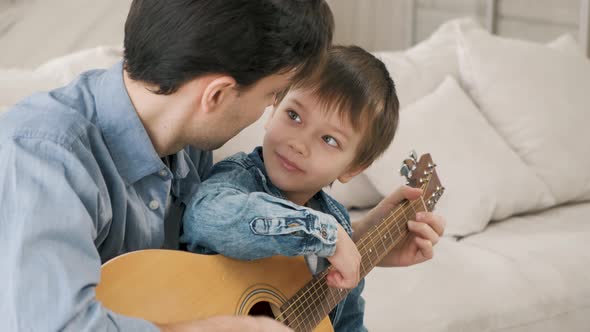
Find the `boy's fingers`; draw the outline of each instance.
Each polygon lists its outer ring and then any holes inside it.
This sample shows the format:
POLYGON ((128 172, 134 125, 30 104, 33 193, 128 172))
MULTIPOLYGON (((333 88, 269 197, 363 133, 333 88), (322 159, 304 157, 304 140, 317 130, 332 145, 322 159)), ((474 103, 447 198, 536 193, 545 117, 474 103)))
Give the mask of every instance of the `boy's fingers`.
POLYGON ((432 243, 428 240, 418 237, 416 237, 415 240, 418 247, 424 258, 428 260, 433 258, 433 247, 432 243))
POLYGON ((418 198, 422 194, 422 190, 418 188, 414 188, 406 185, 399 187, 391 194, 387 197, 387 201, 392 204, 396 205, 400 203, 403 199, 413 200, 418 198))
POLYGON ((444 234, 444 230, 446 226, 446 222, 444 218, 431 212, 420 212, 416 214, 416 219, 418 222, 422 222, 429 225, 440 237, 444 234))
MULTIPOLYGON (((339 272, 335 270, 333 270, 328 273, 327 277, 327 282, 328 286, 335 288, 344 288, 349 289, 353 288, 358 284, 358 280, 353 279, 355 278, 346 278, 339 272)), ((357 278, 358 279, 358 275, 357 278)))
POLYGON ((420 237, 429 241, 434 245, 439 242, 439 236, 435 229, 428 224, 424 222, 408 221, 408 228, 419 237, 420 237))

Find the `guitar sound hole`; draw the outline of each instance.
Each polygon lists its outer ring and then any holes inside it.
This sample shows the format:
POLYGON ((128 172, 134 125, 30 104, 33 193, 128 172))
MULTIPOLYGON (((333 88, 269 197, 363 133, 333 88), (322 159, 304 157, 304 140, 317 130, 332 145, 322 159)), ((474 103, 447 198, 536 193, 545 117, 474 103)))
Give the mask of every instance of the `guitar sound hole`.
POLYGON ((272 318, 275 318, 273 311, 269 303, 267 302, 258 302, 251 308, 248 314, 248 315, 255 316, 264 316, 272 318))

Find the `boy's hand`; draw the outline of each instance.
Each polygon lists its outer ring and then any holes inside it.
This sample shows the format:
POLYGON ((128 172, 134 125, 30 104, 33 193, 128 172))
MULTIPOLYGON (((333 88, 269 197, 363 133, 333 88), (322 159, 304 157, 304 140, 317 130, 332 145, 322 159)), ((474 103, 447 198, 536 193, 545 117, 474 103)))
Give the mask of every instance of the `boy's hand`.
POLYGON ((356 287, 360 280, 360 270, 361 256, 355 244, 340 224, 338 225, 336 249, 334 255, 326 258, 332 265, 331 269, 326 278, 328 286, 335 288, 345 288, 350 289, 356 287))
MULTIPOLYGON (((410 234, 389 253, 378 265, 381 266, 407 266, 417 264, 433 258, 433 247, 439 241, 439 237, 443 235, 446 222, 443 217, 434 214, 430 212, 420 212, 415 220, 408 221, 408 227, 410 234)), ((401 186, 394 192, 380 202, 374 209, 369 212, 368 216, 354 227, 355 231, 355 240, 359 238, 371 227, 379 223, 404 199, 413 200, 418 199, 422 193, 422 190, 406 186, 401 186)))

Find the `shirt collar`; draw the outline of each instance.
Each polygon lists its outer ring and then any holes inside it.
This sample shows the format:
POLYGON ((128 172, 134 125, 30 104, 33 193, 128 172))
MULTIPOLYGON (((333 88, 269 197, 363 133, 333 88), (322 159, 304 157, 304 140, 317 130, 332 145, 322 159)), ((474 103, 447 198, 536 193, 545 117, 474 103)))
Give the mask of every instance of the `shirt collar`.
POLYGON ((127 92, 123 79, 123 62, 120 61, 98 77, 95 90, 96 100, 96 108, 99 124, 102 130, 102 134, 110 152, 112 158, 119 172, 127 184, 132 184, 144 177, 166 167, 156 152, 146 131, 140 120, 127 92))

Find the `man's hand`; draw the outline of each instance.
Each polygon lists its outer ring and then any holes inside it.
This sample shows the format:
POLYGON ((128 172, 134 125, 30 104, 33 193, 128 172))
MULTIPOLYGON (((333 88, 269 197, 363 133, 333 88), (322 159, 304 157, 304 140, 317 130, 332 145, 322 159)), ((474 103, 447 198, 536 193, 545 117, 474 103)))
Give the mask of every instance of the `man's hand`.
POLYGON ((326 278, 328 286, 335 288, 345 288, 350 289, 356 287, 360 280, 360 270, 361 256, 355 244, 347 233, 339 223, 338 225, 336 249, 334 255, 326 258, 332 265, 331 269, 326 278))
POLYGON ((221 332, 231 332, 235 331, 248 332, 290 332, 294 331, 281 323, 268 317, 238 316, 216 316, 208 319, 170 324, 155 324, 164 332, 206 332, 210 331, 221 332))
MULTIPOLYGON (((442 217, 429 212, 419 212, 415 219, 408 222, 408 227, 410 234, 389 253, 378 265, 381 266, 407 266, 417 264, 433 258, 433 247, 439 241, 439 237, 443 235, 446 222, 442 217)), ((406 186, 401 186, 394 192, 384 199, 372 210, 368 214, 366 218, 353 224, 355 242, 361 238, 371 227, 380 223, 403 199, 412 200, 418 199, 422 195, 422 190, 406 186)))

